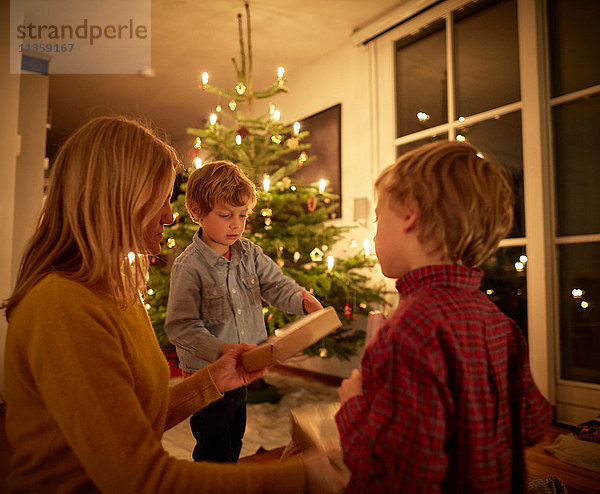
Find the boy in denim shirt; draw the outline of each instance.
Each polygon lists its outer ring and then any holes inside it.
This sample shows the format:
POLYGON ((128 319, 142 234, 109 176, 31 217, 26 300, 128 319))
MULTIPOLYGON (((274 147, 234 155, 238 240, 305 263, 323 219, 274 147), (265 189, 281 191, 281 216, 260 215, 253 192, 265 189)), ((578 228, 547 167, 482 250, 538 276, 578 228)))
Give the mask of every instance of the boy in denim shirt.
MULTIPOLYGON (((201 225, 192 242, 175 261, 171 271, 170 291, 165 324, 165 330, 171 342, 175 345, 184 375, 193 373, 212 362, 229 349, 229 345, 243 342, 253 344, 261 343, 267 336, 262 309, 261 298, 281 310, 296 314, 306 314, 323 308, 317 299, 291 279, 283 274, 281 270, 257 245, 242 237, 248 215, 256 203, 255 187, 236 164, 218 160, 192 172, 187 183, 186 196, 186 207, 193 221, 201 225)), ((240 453, 246 422, 246 387, 227 392, 224 397, 193 415, 190 420, 192 432, 197 441, 192 456, 195 461, 236 462, 240 453)))

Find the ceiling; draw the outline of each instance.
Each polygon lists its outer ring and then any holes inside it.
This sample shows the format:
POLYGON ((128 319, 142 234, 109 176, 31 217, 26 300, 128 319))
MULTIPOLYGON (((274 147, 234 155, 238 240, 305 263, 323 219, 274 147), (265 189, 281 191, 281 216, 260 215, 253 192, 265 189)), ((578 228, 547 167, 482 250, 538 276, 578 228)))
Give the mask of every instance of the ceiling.
MULTIPOLYGON (((215 104, 215 97, 198 89, 201 73, 206 70, 210 75, 210 83, 220 87, 236 85, 231 57, 239 58, 237 14, 243 11, 243 0, 152 0, 152 77, 140 75, 51 75, 49 101, 51 116, 51 128, 48 134, 48 153, 51 158, 57 147, 71 131, 91 117, 109 114, 120 114, 147 119, 166 131, 181 153, 187 148, 186 127, 200 126, 215 104)), ((272 82, 278 65, 285 66, 287 79, 291 79, 305 67, 349 41, 352 32, 409 0, 251 0, 252 37, 255 87, 262 87, 272 82)))

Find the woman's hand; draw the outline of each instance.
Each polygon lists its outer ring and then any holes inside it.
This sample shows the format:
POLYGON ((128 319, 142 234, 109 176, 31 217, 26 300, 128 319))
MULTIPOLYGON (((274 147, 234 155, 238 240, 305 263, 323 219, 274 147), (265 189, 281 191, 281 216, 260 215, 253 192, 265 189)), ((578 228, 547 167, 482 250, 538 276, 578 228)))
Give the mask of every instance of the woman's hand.
POLYGON ((321 304, 311 293, 304 289, 302 293, 303 303, 303 311, 307 314, 323 309, 321 304))
POLYGON ((338 393, 341 405, 342 405, 350 399, 355 396, 362 395, 362 380, 361 371, 355 368, 352 372, 351 377, 342 381, 341 385, 338 391, 338 393))
POLYGON ((332 466, 328 457, 324 452, 313 448, 301 454, 305 469, 307 481, 307 487, 306 491, 310 494, 331 494, 342 493, 349 479, 345 479, 339 471, 332 466))
POLYGON ((257 346, 244 343, 240 344, 228 344, 224 345, 220 357, 208 366, 211 374, 220 391, 223 392, 232 390, 248 384, 264 375, 264 369, 253 372, 249 372, 244 369, 239 356, 246 351, 257 346))

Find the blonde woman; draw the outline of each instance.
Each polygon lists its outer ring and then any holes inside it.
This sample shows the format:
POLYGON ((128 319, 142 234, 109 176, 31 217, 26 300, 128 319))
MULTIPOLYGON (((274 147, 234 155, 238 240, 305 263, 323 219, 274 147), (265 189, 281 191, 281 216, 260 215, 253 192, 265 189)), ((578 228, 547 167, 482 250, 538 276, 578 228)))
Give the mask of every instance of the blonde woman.
POLYGON ((238 357, 248 346, 233 346, 229 352, 182 383, 169 387, 169 371, 141 301, 140 292, 144 290, 148 254, 158 254, 164 225, 172 222, 170 198, 178 162, 175 151, 142 124, 120 117, 103 117, 92 120, 75 132, 59 151, 52 169, 53 177, 35 234, 25 250, 14 292, 3 304, 9 324, 6 351, 6 427, 13 454, 8 482, 10 492, 193 493, 244 492, 249 493, 336 492, 344 486, 323 456, 311 456, 254 466, 218 465, 177 460, 167 455, 160 442, 163 432, 222 396, 224 392, 248 383, 259 375, 244 372, 238 357))

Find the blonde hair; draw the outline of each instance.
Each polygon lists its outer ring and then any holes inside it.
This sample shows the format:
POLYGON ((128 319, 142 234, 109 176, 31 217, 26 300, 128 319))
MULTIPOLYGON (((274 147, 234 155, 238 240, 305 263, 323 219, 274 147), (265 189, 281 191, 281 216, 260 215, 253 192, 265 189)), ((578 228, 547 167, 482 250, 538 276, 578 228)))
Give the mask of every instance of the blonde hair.
POLYGON ((217 161, 206 164, 200 168, 193 171, 187 182, 185 198, 186 207, 191 217, 195 222, 199 222, 199 218, 211 212, 217 204, 226 204, 238 207, 248 204, 250 211, 256 203, 256 191, 254 185, 238 166, 228 161, 217 161), (194 206, 198 207, 193 213, 194 206))
POLYGON ((469 267, 476 267, 497 249, 499 241, 507 235, 511 228, 513 219, 513 193, 507 171, 486 159, 471 145, 453 141, 430 143, 401 156, 396 163, 384 169, 375 183, 376 191, 388 199, 391 208, 414 204, 418 209, 417 226, 417 238, 422 244, 430 246, 433 252, 440 252, 444 259, 469 267))
POLYGON ((3 304, 8 319, 11 312, 30 289, 49 273, 55 273, 89 286, 100 286, 125 307, 138 296, 138 291, 144 289, 148 262, 144 244, 144 230, 163 205, 155 199, 168 195, 179 162, 175 150, 156 136, 154 132, 142 123, 122 117, 100 117, 89 121, 71 135, 58 152, 52 168, 52 178, 36 229, 24 252, 14 292, 3 304), (131 265, 125 261, 130 251, 139 254, 131 265))

